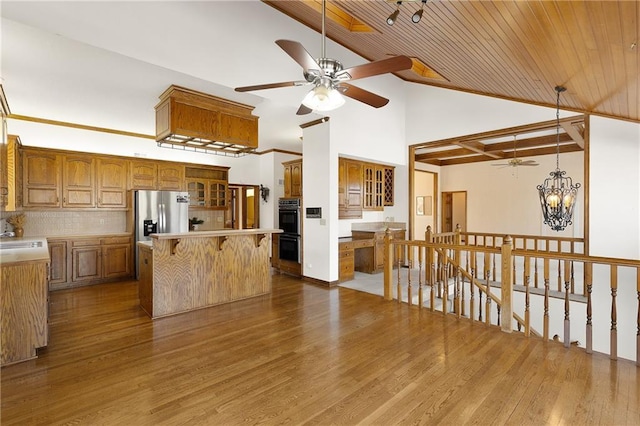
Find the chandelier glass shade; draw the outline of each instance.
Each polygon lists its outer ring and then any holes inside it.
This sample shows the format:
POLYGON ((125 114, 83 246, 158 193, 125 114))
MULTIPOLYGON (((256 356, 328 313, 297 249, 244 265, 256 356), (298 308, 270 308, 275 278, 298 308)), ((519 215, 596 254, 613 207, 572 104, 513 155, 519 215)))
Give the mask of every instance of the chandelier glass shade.
POLYGON ((579 183, 573 184, 572 179, 566 175, 566 171, 561 171, 559 167, 560 137, 560 130, 559 107, 560 93, 567 89, 558 85, 555 89, 557 93, 557 114, 556 112, 557 124, 556 139, 557 143, 556 170, 551 172, 549 177, 544 180, 543 184, 537 186, 543 215, 544 223, 549 226, 553 231, 563 231, 568 225, 572 224, 573 212, 577 198, 579 183))
POLYGON ((337 108, 341 106, 345 103, 345 100, 341 93, 329 83, 322 83, 313 88, 305 97, 302 101, 302 104, 311 109, 317 111, 329 111, 337 108))

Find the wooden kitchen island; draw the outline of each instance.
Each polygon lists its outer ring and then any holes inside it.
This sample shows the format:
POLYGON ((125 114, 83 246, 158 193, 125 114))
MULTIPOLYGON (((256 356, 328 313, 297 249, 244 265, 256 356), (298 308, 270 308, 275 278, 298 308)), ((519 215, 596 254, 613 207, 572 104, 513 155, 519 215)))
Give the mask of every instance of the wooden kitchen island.
POLYGON ((153 319, 271 293, 269 251, 271 234, 282 232, 278 229, 252 229, 250 230, 228 230, 165 234, 151 234, 152 242, 138 242, 139 257, 139 296, 141 306, 153 319))

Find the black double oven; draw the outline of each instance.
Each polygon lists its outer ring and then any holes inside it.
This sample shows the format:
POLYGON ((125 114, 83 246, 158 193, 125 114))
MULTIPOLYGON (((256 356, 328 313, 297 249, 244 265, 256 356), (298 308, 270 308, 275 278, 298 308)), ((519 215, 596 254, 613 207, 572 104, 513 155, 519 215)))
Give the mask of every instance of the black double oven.
POLYGON ((301 241, 301 237, 300 233, 301 227, 301 204, 299 198, 279 198, 279 228, 284 231, 279 236, 279 259, 300 263, 301 241))

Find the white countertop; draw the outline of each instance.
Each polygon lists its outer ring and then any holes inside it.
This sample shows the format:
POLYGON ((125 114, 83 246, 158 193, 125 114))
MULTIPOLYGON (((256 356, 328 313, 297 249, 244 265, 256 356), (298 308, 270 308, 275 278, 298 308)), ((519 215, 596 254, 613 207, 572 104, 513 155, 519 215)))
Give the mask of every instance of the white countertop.
POLYGON ((43 237, 38 238, 30 237, 25 238, 0 238, 0 265, 6 265, 11 263, 28 262, 34 262, 49 261, 50 259, 48 250, 47 239, 43 237), (41 242, 41 247, 16 248, 1 248, 3 244, 19 243, 21 242, 27 243, 32 242, 41 242))
POLYGON ((212 231, 195 231, 184 233, 172 233, 152 234, 149 236, 153 239, 163 240, 166 239, 191 238, 204 238, 224 236, 244 235, 265 234, 282 233, 282 229, 264 229, 260 228, 258 229, 245 229, 241 230, 227 229, 212 231))

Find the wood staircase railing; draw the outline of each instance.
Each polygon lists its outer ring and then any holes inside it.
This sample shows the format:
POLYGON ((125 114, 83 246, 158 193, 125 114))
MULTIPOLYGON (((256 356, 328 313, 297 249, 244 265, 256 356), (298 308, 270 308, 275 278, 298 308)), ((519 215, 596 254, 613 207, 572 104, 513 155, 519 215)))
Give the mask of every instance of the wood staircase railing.
POLYGON ((580 252, 581 239, 525 236, 517 236, 517 249, 511 236, 456 232, 433 235, 428 228, 425 240, 394 240, 388 231, 385 239, 384 296, 386 300, 394 300, 393 273, 396 273, 395 298, 400 302, 406 293, 408 305, 412 305, 416 291, 418 298, 416 304, 421 308, 425 308, 424 292, 429 295, 428 306, 431 311, 439 310, 435 305, 441 301, 441 312, 455 316, 498 326, 505 332, 522 331, 525 336, 539 336, 546 340, 550 339, 550 330, 555 329, 566 347, 576 342, 571 340, 571 314, 585 317, 585 348, 588 353, 593 353, 593 313, 594 265, 598 286, 603 286, 608 279, 610 299, 609 356, 615 360, 618 356, 618 290, 624 287, 627 297, 632 293, 637 300, 635 321, 636 339, 635 362, 640 367, 640 260, 588 256, 580 252), (562 316, 562 322, 552 322, 551 300, 564 304, 552 317, 562 316), (532 317, 534 298, 542 317, 532 317), (532 327, 533 320, 542 328, 540 333, 532 327), (552 278, 557 277, 557 286, 552 286, 552 278), (484 239, 482 244, 478 244, 478 234, 484 239), (520 292, 514 292, 514 287, 522 288, 520 292))

